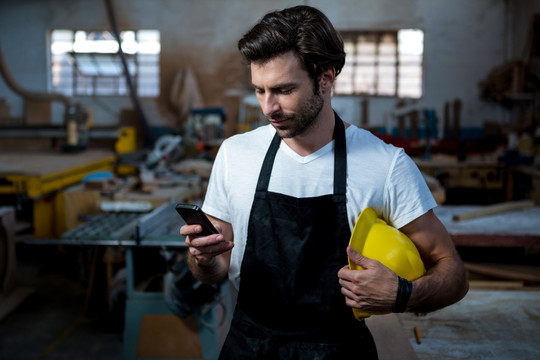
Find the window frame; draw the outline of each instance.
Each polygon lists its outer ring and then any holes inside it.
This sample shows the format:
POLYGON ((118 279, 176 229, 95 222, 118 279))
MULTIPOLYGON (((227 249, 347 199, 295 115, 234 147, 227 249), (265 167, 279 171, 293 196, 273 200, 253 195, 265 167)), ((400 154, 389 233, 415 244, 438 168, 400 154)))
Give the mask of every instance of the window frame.
MULTIPOLYGON (((65 29, 59 28, 50 30, 49 35, 49 44, 48 48, 50 60, 49 69, 49 78, 51 90, 68 96, 87 97, 101 96, 106 97, 129 96, 129 89, 117 43, 113 35, 116 51, 77 51, 75 48, 77 32, 85 32, 88 40, 88 34, 100 34, 110 33, 110 30, 94 29, 65 29), (54 31, 69 33, 69 37, 57 42, 63 44, 70 51, 58 50, 52 50, 55 45, 54 31), (109 65, 109 69, 116 67, 113 73, 104 71, 100 66, 109 65), (89 68, 89 63, 93 63, 94 74, 85 73, 89 68), (82 70, 82 63, 85 63, 86 70, 82 70)), ((160 96, 161 48, 161 32, 157 29, 141 29, 133 30, 128 29, 121 31, 122 43, 122 51, 128 64, 131 81, 138 97, 156 98, 160 96), (144 43, 140 39, 141 33, 153 31, 157 41, 157 48, 153 54, 138 50, 134 52, 126 51, 124 37, 128 33, 133 33, 135 42, 139 44, 144 43), (148 76, 143 70, 148 70, 152 77, 150 81, 140 81, 148 76), (140 59, 148 56, 151 60, 145 63, 140 59), (146 87, 140 87, 141 83, 150 85, 146 87)))
MULTIPOLYGON (((380 30, 340 30, 339 32, 343 39, 346 52, 346 62, 342 71, 336 80, 336 84, 334 88, 334 95, 339 96, 364 96, 379 97, 419 99, 423 98, 424 92, 425 75, 424 68, 424 57, 425 53, 424 38, 425 34, 424 30, 417 28, 401 28, 403 29, 380 30), (393 77, 394 81, 392 93, 382 92, 379 86, 382 78, 378 72, 380 68, 380 51, 381 39, 385 36, 393 38, 395 50, 393 54, 394 58, 392 65, 394 73, 393 77), (400 52, 400 47, 399 32, 408 30, 420 31, 422 35, 422 46, 421 55, 418 55, 420 61, 412 62, 402 61, 401 59, 406 53, 400 52), (410 91, 403 96, 403 84, 400 75, 406 63, 413 64, 408 66, 415 67, 419 74, 419 83, 415 89, 419 96, 410 95, 410 91), (359 44, 363 43, 360 38, 376 38, 375 45, 375 52, 371 55, 374 59, 370 62, 362 62, 358 60, 359 56, 358 52, 359 44), (373 76, 372 83, 363 83, 357 80, 357 76, 358 70, 363 66, 370 66, 375 70, 370 74, 373 76), (345 77, 349 77, 345 79, 349 82, 350 91, 345 91, 342 85, 340 90, 339 82, 345 77), (347 52, 347 47, 353 47, 354 53, 347 52), (373 89, 366 90, 370 85, 373 89)), ((385 62, 387 67, 389 62, 385 62)))

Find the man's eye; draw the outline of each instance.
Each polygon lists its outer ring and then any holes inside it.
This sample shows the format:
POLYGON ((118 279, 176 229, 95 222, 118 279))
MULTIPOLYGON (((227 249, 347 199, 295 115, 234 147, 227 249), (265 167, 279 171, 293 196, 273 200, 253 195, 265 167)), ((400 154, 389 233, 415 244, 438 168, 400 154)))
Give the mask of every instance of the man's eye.
POLYGON ((265 92, 261 89, 255 89, 255 93, 258 94, 262 94, 265 92))
POLYGON ((288 95, 292 93, 293 91, 293 89, 291 88, 289 89, 283 89, 279 92, 281 92, 281 94, 288 95))

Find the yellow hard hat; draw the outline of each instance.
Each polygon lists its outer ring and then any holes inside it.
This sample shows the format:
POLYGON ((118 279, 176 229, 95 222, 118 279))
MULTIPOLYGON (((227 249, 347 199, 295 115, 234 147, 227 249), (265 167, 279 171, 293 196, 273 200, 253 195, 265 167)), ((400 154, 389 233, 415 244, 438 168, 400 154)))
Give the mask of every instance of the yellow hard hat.
MULTIPOLYGON (((410 281, 415 280, 420 277, 425 273, 425 268, 419 253, 413 242, 404 234, 397 229, 390 226, 383 220, 378 218, 376 213, 372 208, 368 207, 362 211, 357 220, 352 233, 349 244, 355 251, 368 258, 377 260, 395 272, 397 275, 410 281)), ((367 312, 352 308, 356 319, 360 319, 368 317, 371 315, 381 315, 388 312, 367 312)), ((363 268, 353 262, 349 259, 349 268, 353 270, 362 270, 363 268)))

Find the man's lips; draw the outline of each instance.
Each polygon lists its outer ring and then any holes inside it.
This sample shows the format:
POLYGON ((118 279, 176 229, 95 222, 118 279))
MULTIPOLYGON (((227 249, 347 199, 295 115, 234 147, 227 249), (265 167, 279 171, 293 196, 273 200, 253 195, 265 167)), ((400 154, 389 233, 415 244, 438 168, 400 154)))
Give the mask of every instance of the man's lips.
POLYGON ((274 125, 281 125, 285 123, 288 119, 289 118, 281 118, 275 119, 269 118, 268 120, 274 125))

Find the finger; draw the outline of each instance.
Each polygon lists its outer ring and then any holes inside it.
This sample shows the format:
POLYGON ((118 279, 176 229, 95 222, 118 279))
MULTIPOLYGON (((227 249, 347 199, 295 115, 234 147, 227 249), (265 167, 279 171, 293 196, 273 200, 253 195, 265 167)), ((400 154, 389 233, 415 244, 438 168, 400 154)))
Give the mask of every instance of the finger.
POLYGON ((189 251, 191 255, 204 262, 210 261, 211 259, 220 255, 232 249, 235 243, 228 241, 224 241, 212 245, 198 246, 193 246, 188 245, 189 251))
POLYGON ((188 246, 192 255, 208 255, 215 256, 226 252, 230 250, 234 247, 234 243, 231 241, 226 241, 221 233, 220 235, 213 235, 206 237, 197 237, 193 239, 189 239, 186 243, 188 246))
POLYGON ((342 295, 343 295, 348 299, 352 299, 353 301, 356 297, 354 293, 352 291, 345 287, 342 287, 341 290, 342 295))
POLYGON ((348 280, 350 276, 346 274, 351 271, 348 265, 345 265, 339 270, 337 275, 339 279, 348 280))
POLYGON ((183 225, 180 229, 180 235, 184 236, 195 235, 199 234, 202 230, 202 226, 198 225, 183 225))
POLYGON ((357 252, 350 246, 348 246, 347 249, 347 253, 352 262, 356 264, 361 266, 362 268, 366 269, 371 265, 373 260, 370 259, 364 256, 357 252))
POLYGON ((190 247, 189 249, 192 255, 201 256, 205 256, 212 257, 217 256, 224 253, 228 251, 233 247, 233 243, 229 243, 223 243, 213 246, 195 248, 197 247, 190 247))
POLYGON ((225 238, 222 234, 212 234, 214 235, 204 236, 188 236, 189 240, 189 246, 202 247, 208 247, 224 243, 226 243, 225 238))
POLYGON ((193 256, 200 257, 204 257, 211 258, 216 256, 222 253, 223 251, 217 248, 206 247, 204 248, 191 247, 190 246, 189 251, 193 256))
POLYGON ((341 278, 340 280, 339 278, 339 283, 342 288, 342 292, 344 290, 353 294, 357 294, 354 296, 350 296, 353 297, 360 296, 366 293, 366 289, 363 288, 361 282, 360 284, 345 278, 341 278))
POLYGON ((339 283, 342 289, 341 290, 342 293, 347 296, 348 294, 345 293, 345 291, 348 293, 352 293, 352 287, 354 286, 352 282, 348 280, 344 279, 339 279, 339 283))
POLYGON ((346 304, 351 307, 358 308, 360 308, 363 304, 367 304, 366 303, 364 299, 365 295, 356 293, 350 289, 346 287, 342 287, 341 290, 342 295, 344 295, 346 304))

